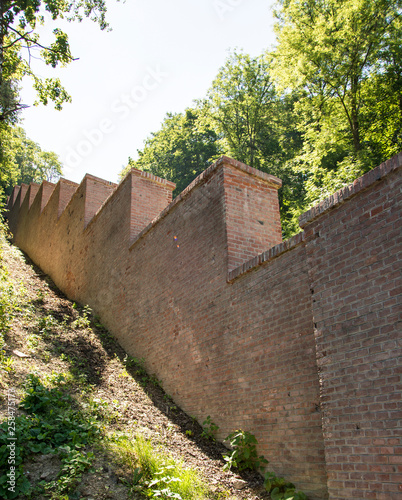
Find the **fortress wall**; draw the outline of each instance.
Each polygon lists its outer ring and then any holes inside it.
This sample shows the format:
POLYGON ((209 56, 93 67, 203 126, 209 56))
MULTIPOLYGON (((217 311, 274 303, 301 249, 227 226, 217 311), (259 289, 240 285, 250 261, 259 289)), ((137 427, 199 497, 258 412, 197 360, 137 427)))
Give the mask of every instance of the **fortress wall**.
MULTIPOLYGON (((227 213, 237 201, 228 199, 227 193, 238 170, 224 162, 199 183, 193 186, 135 241, 121 266, 121 254, 114 241, 124 243, 127 238, 112 220, 127 204, 128 188, 122 183, 118 200, 116 191, 110 201, 114 208, 105 206, 87 230, 92 232, 93 252, 103 260, 97 261, 98 283, 107 275, 108 286, 89 286, 94 291, 89 304, 94 304, 109 328, 118 334, 119 341, 131 355, 145 359, 148 370, 162 380, 164 388, 185 411, 202 422, 209 414, 219 426, 221 439, 236 428, 244 428, 255 434, 259 442, 259 450, 270 460, 272 468, 296 481, 318 498, 325 498, 325 473, 319 402, 319 389, 315 358, 310 294, 303 247, 299 248, 297 257, 289 254, 267 265, 262 276, 246 276, 233 285, 227 283, 228 259, 228 225, 233 223, 227 213), (273 396, 280 407, 276 408, 269 402, 273 396), (295 283, 300 283, 297 294, 291 290, 295 283), (276 328, 283 328, 279 343, 276 328)), ((259 199, 262 181, 241 170, 237 194, 246 191, 250 200, 259 199)), ((257 212, 251 211, 250 221, 259 230, 261 224, 254 218, 257 212)), ((127 218, 124 208, 122 219, 125 227, 127 218)), ((94 266, 89 273, 93 278, 96 273, 94 266)))
POLYGON ((68 181, 64 179, 60 179, 56 185, 41 213, 37 226, 37 230, 31 233, 30 245, 36 249, 37 255, 35 262, 45 273, 53 277, 59 261, 61 260, 61 249, 58 244, 56 236, 57 232, 57 225, 60 217, 74 193, 78 189, 78 184, 68 181))
POLYGON ((16 226, 16 232, 15 237, 16 244, 21 244, 25 238, 28 231, 29 222, 29 212, 36 195, 39 191, 40 185, 32 183, 26 187, 27 188, 25 196, 20 198, 20 206, 18 214, 18 223, 16 226))
MULTIPOLYGON (((35 189, 36 193, 29 206, 28 203, 29 198, 27 193, 21 208, 20 218, 21 222, 18 226, 18 230, 14 236, 14 240, 16 244, 31 256, 32 260, 37 261, 37 259, 41 246, 37 244, 37 234, 39 227, 39 218, 45 205, 49 199, 55 187, 55 185, 44 180, 43 183, 35 189)), ((31 189, 33 185, 32 183, 29 189, 31 189)))
POLYGON ((349 498, 401 499, 402 468, 401 423, 402 412, 401 403, 402 387, 400 375, 402 370, 401 317, 402 313, 401 288, 401 266, 402 240, 401 222, 402 188, 400 169, 402 158, 400 154, 366 175, 305 215, 301 223, 305 226, 307 259, 313 296, 313 313, 316 326, 316 337, 318 364, 322 386, 323 421, 330 496, 333 500, 349 498), (351 195, 347 203, 341 201, 351 195))
MULTIPOLYGON (((400 390, 397 373, 400 356, 397 323, 400 312, 400 243, 400 168, 402 155, 398 155, 300 217, 304 232, 281 243, 277 197, 280 181, 223 156, 170 203, 173 184, 133 169, 118 187, 87 175, 79 187, 60 180, 36 223, 37 231, 24 230, 31 245, 39 249, 36 261, 71 298, 90 305, 131 356, 144 359, 148 371, 155 374, 178 405, 201 422, 209 415, 220 426, 219 438, 240 427, 256 435, 260 451, 270 462, 270 469, 292 481, 313 500, 329 498, 333 500, 397 498, 400 461, 400 390)), ((22 185, 8 216, 16 228, 22 227, 29 214, 19 213, 22 185)))
POLYGON ((91 307, 102 315, 102 321, 113 331, 118 329, 121 315, 127 315, 126 291, 131 286, 127 282, 126 273, 131 264, 129 259, 130 255, 129 248, 132 241, 172 200, 172 194, 175 184, 149 174, 133 169, 125 178, 105 203, 85 230, 85 241, 88 248, 85 263, 83 286, 80 296, 82 302, 91 304, 91 307))
POLYGON ((7 211, 7 215, 8 223, 11 233, 15 234, 19 224, 23 224, 22 219, 19 218, 20 209, 23 201, 28 190, 28 185, 22 183, 20 187, 16 186, 13 191, 15 194, 15 200, 12 206, 11 205, 13 195, 8 200, 7 211))

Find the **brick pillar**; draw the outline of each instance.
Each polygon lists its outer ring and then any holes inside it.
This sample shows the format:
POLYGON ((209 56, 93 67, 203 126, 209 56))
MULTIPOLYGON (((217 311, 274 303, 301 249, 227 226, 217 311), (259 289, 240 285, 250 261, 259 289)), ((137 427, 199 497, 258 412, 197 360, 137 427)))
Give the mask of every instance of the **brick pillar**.
POLYGON ((17 198, 20 188, 21 187, 17 185, 16 187, 15 185, 11 194, 8 199, 7 204, 7 210, 9 211, 12 209, 15 202, 17 198))
POLYGON ((158 177, 148 172, 144 172, 133 168, 128 174, 131 178, 131 199, 130 234, 130 242, 168 206, 172 200, 172 193, 176 186, 173 182, 158 177))
POLYGON ((85 209, 84 226, 86 227, 91 220, 106 200, 115 189, 117 185, 113 183, 86 173, 86 175, 81 184, 85 184, 85 209))
POLYGON ((17 231, 18 221, 20 210, 29 186, 26 184, 21 184, 17 194, 13 205, 8 216, 9 227, 12 234, 14 235, 17 231))
POLYGON ((282 242, 282 237, 278 197, 278 190, 281 186, 281 180, 271 175, 262 172, 227 157, 223 157, 217 161, 223 163, 224 181, 225 211, 228 252, 228 271, 232 270, 259 254, 282 242))
POLYGON ((78 184, 68 180, 61 178, 56 186, 54 191, 54 195, 58 197, 57 202, 57 218, 59 218, 70 201, 72 197, 78 188, 78 184))
POLYGON ((55 188, 55 184, 47 181, 43 181, 40 188, 39 195, 40 199, 40 203, 39 212, 41 213, 49 200, 55 188))

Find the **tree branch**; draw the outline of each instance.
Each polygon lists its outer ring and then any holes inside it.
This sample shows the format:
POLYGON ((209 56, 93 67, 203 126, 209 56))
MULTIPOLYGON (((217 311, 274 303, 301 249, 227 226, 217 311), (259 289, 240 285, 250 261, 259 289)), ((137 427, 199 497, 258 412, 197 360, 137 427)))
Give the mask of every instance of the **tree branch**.
MULTIPOLYGON (((45 50, 57 53, 58 51, 50 47, 47 47, 34 40, 30 39, 27 35, 33 31, 22 34, 17 30, 10 26, 8 28, 18 34, 21 38, 28 42, 32 44, 32 46, 36 46, 41 48, 45 50)), ((70 55, 69 54, 65 54, 67 58, 68 58, 72 61, 78 60, 78 58, 74 58, 70 55)))

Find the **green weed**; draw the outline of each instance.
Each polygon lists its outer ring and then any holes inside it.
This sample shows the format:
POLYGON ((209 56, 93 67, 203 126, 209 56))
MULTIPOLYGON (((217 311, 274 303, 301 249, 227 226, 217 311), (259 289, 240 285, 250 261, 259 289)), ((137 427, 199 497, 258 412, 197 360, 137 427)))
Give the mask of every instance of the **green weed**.
MULTIPOLYGON (((63 497, 63 495, 71 491, 77 484, 83 473, 89 470, 93 472, 92 463, 95 455, 91 452, 87 453, 72 449, 68 446, 64 446, 59 448, 62 463, 63 465, 56 479, 47 483, 43 483, 38 487, 46 492, 51 492, 52 497, 63 497)), ((66 499, 70 498, 67 494, 66 499)))
POLYGON ((207 439, 214 440, 215 440, 215 435, 219 428, 212 420, 210 416, 208 414, 208 417, 204 420, 203 425, 203 429, 201 435, 203 437, 207 439))
POLYGON ((228 435, 225 441, 229 441, 230 446, 232 449, 232 453, 224 455, 224 460, 227 462, 224 467, 224 470, 230 470, 233 465, 241 471, 247 469, 256 470, 261 469, 269 462, 262 456, 258 456, 256 447, 258 443, 254 435, 246 431, 238 430, 228 435))
MULTIPOLYGON (((25 389, 25 394, 18 408, 26 413, 15 416, 15 429, 12 436, 17 444, 14 458, 16 470, 15 485, 14 491, 10 491, 7 486, 7 476, 0 477, 0 498, 9 499, 15 498, 20 494, 26 495, 31 486, 24 475, 23 465, 25 458, 32 454, 38 454, 61 453, 62 460, 64 465, 56 482, 47 483, 46 490, 61 493, 73 487, 78 476, 89 463, 91 455, 83 453, 82 448, 94 442, 100 434, 101 424, 96 415, 89 412, 83 412, 77 404, 65 390, 66 379, 63 374, 52 374, 47 381, 43 381, 35 374, 30 374, 27 378, 25 389)), ((7 420, 0 425, 0 468, 7 471, 9 454, 8 450, 10 429, 7 420)))
POLYGON ((264 487, 270 494, 271 500, 307 500, 307 496, 302 492, 297 492, 294 484, 288 481, 281 477, 277 477, 273 472, 266 472, 264 478, 264 487))
POLYGON ((115 450, 129 467, 133 471, 131 487, 133 491, 141 490, 150 498, 174 498, 180 500, 201 500, 208 497, 208 489, 196 472, 189 469, 184 468, 182 464, 176 461, 162 450, 156 450, 150 441, 146 440, 143 436, 139 435, 132 440, 126 438, 122 438, 115 444, 115 450))
POLYGON ((57 324, 57 320, 51 315, 50 314, 40 318, 38 321, 37 327, 37 331, 41 334, 43 338, 48 338, 50 335, 54 330, 57 324))
MULTIPOLYGON (((90 318, 92 312, 89 306, 87 305, 83 308, 82 312, 82 316, 78 314, 78 316, 71 324, 72 328, 77 329, 84 329, 89 327, 91 323, 90 318)), ((78 307, 74 302, 73 307, 73 308, 78 309, 78 307)))

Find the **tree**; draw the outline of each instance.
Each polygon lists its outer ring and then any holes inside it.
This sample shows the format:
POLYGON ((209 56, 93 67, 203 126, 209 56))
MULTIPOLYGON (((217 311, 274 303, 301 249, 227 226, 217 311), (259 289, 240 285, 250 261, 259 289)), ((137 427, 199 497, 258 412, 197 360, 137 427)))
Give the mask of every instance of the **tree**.
POLYGON ((301 134, 297 129, 294 108, 300 96, 297 92, 280 94, 274 86, 271 74, 272 54, 266 53, 254 58, 246 54, 233 53, 228 59, 213 82, 206 99, 203 103, 203 111, 215 126, 221 137, 222 151, 226 154, 251 166, 276 176, 282 180, 282 187, 278 193, 281 212, 281 217, 284 237, 290 236, 300 229, 294 216, 294 206, 301 206, 304 194, 303 175, 292 168, 291 159, 298 153, 302 146, 301 134))
POLYGON ((390 36, 382 49, 381 54, 377 62, 376 70, 366 81, 362 89, 362 101, 364 105, 361 110, 362 132, 362 139, 365 144, 369 145, 376 156, 375 160, 377 164, 385 159, 391 157, 402 150, 402 28, 402 20, 399 16, 392 24, 390 36))
POLYGON ((145 145, 142 151, 138 150, 139 159, 135 161, 129 158, 129 164, 122 172, 121 177, 132 167, 142 170, 151 172, 155 175, 168 179, 176 183, 175 193, 179 193, 186 187, 221 154, 218 141, 218 135, 208 122, 203 121, 201 110, 188 108, 184 113, 172 114, 168 113, 162 124, 161 129, 145 141, 145 145))
POLYGON ((56 181, 62 173, 62 166, 60 160, 54 152, 43 151, 39 145, 26 137, 25 131, 20 127, 8 127, 3 144, 1 161, 2 167, 0 171, 0 191, 3 190, 6 194, 10 194, 13 185, 17 184, 35 182, 39 183, 43 180, 56 181))
POLYGON ((215 78, 204 102, 205 112, 209 114, 217 129, 223 136, 223 146, 227 154, 253 167, 261 168, 263 161, 263 150, 275 154, 279 147, 273 130, 278 100, 270 73, 270 66, 269 57, 264 55, 254 58, 246 54, 234 52, 228 59, 215 78))
POLYGON ((275 54, 274 73, 283 86, 304 93, 295 108, 298 118, 297 122, 304 139, 304 151, 294 161, 295 169, 306 174, 307 203, 313 203, 354 179, 383 160, 387 150, 377 131, 385 130, 385 137, 393 136, 393 150, 402 147, 400 132, 401 118, 398 98, 401 94, 401 73, 400 28, 401 0, 284 0, 280 0, 276 27, 278 35, 278 44, 275 54), (383 95, 382 102, 369 111, 376 96, 383 95), (391 102, 393 112, 384 112, 391 102))
POLYGON ((26 105, 20 103, 19 92, 19 83, 24 76, 31 77, 40 102, 46 105, 49 101, 53 101, 56 109, 61 109, 63 103, 71 99, 58 78, 47 78, 43 79, 33 73, 30 64, 30 60, 34 52, 38 50, 44 62, 54 68, 59 65, 66 65, 74 59, 71 53, 67 34, 59 28, 53 29, 54 41, 46 45, 42 44, 38 28, 45 23, 45 19, 50 16, 52 20, 63 19, 70 21, 81 21, 83 17, 87 17, 98 23, 101 29, 106 29, 108 25, 105 19, 106 8, 104 0, 72 0, 67 2, 63 0, 1 0, 0 7, 0 122, 7 123, 15 123, 19 113, 26 105))

